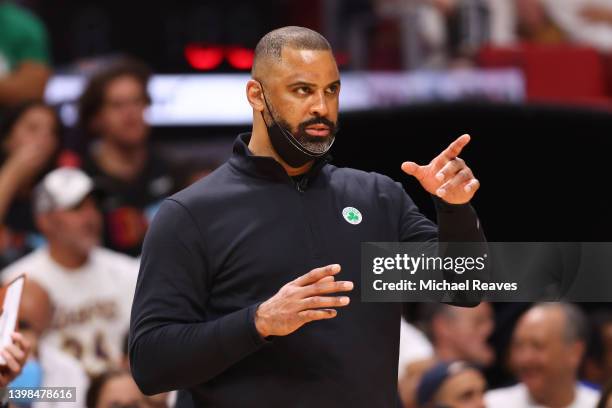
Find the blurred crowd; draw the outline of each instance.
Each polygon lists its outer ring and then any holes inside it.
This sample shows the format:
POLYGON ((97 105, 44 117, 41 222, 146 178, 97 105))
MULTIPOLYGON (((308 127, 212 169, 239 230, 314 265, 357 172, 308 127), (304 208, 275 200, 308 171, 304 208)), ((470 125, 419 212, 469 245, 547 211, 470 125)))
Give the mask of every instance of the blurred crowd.
POLYGON ((354 66, 361 68, 384 69, 441 68, 445 67, 473 65, 479 50, 484 46, 508 47, 524 43, 549 46, 567 44, 590 47, 607 54, 612 50, 612 2, 605 0, 373 0, 369 6, 354 11, 349 26, 352 34, 347 39, 351 56, 355 58, 354 66))
POLYGON ((495 304, 483 303, 471 309, 442 304, 424 304, 411 320, 402 322, 399 369, 399 390, 404 407, 419 408, 447 407, 451 408, 580 407, 606 408, 612 406, 612 312, 608 307, 590 309, 588 314, 578 305, 558 302, 534 304, 495 304), (519 318, 508 323, 508 315, 515 315, 519 318))
MULTIPOLYGON (((27 276, 17 328, 32 343, 32 353, 13 386, 76 386, 81 407, 171 407, 175 395, 143 396, 129 374, 126 339, 142 244, 148 226, 162 199, 212 170, 201 166, 180 171, 151 145, 151 128, 145 120, 145 112, 151 101, 147 86, 152 71, 142 62, 131 58, 116 58, 92 72, 78 101, 78 123, 75 129, 65 129, 55 108, 43 102, 45 84, 52 74, 49 43, 43 22, 28 10, 9 1, 0 1, 0 265, 2 282, 7 283, 24 272, 27 276)), ((403 322, 399 371, 399 391, 405 407, 612 407, 612 309, 590 310, 588 316, 577 306, 568 304, 498 305, 484 304, 468 310, 447 305, 422 305, 403 322)), ((368 4, 371 14, 355 13, 348 26, 353 43, 348 45, 354 67, 383 68, 393 66, 390 43, 398 46, 399 68, 432 67, 470 64, 480 46, 490 43, 504 45, 525 41, 545 44, 574 43, 590 46, 606 53, 612 49, 612 0, 378 0, 368 4)), ((23 405, 54 406, 50 402, 23 405)))

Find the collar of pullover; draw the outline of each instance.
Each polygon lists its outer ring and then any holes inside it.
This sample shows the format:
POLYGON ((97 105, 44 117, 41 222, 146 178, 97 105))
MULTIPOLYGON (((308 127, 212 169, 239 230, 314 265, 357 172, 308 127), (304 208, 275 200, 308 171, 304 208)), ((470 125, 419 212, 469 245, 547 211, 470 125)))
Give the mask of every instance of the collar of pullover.
MULTIPOLYGON (((270 157, 258 156, 254 155, 248 148, 248 144, 252 133, 243 133, 238 135, 233 147, 233 154, 229 161, 232 166, 240 171, 259 178, 286 182, 291 180, 282 165, 274 159, 270 157)), ((304 184, 311 180, 319 173, 321 169, 331 158, 329 153, 321 158, 315 160, 311 168, 303 175, 304 184)))

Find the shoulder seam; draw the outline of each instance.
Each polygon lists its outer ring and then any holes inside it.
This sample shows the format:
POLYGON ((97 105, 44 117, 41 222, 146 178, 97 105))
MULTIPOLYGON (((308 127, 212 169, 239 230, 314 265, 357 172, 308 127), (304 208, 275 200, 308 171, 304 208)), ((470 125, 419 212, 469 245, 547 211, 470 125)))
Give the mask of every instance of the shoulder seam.
POLYGON ((168 198, 165 200, 171 201, 175 203, 185 210, 185 211, 189 217, 193 222, 197 230, 199 235, 204 243, 204 239, 203 235, 195 218, 189 209, 183 204, 179 201, 173 198, 168 198))

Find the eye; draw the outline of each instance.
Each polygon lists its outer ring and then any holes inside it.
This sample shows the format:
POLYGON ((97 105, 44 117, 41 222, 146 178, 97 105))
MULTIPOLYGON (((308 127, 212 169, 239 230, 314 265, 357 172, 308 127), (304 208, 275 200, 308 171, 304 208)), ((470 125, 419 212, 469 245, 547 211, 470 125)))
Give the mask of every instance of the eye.
POLYGON ((308 95, 312 93, 312 91, 309 87, 303 86, 301 87, 299 87, 294 90, 298 95, 308 95))
POLYGON ((326 92, 329 94, 333 95, 337 93, 338 93, 339 87, 338 85, 332 85, 326 89, 326 92))

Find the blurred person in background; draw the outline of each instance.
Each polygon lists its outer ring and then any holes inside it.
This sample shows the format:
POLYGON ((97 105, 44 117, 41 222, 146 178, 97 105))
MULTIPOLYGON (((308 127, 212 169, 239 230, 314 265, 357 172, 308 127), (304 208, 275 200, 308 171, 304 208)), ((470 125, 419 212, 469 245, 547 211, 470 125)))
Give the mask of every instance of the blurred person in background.
POLYGON ((517 0, 517 9, 519 20, 519 29, 524 39, 537 42, 550 43, 570 42, 593 47, 601 51, 608 52, 612 51, 612 3, 608 0, 517 0))
POLYGON ((498 408, 515 408, 539 406, 554 407, 591 408, 595 406, 599 397, 599 393, 579 383, 577 378, 578 372, 585 349, 588 333, 588 327, 584 315, 575 305, 564 303, 542 303, 531 307, 520 319, 514 331, 510 354, 510 363, 519 381, 516 385, 489 391, 486 395, 487 406, 498 408))
MULTIPOLYGON (((50 298, 44 289, 35 281, 26 278, 20 304, 18 326, 21 333, 30 342, 32 352, 23 369, 21 374, 11 382, 10 386, 15 388, 34 387, 76 387, 76 402, 72 403, 72 407, 85 407, 85 394, 89 384, 89 380, 79 361, 70 355, 39 340, 43 337, 52 319, 53 309, 50 298)), ((65 402, 52 402, 28 401, 33 408, 42 407, 48 408, 65 406, 65 402)))
POLYGON ((430 369, 426 371, 417 388, 417 403, 419 408, 485 408, 484 399, 484 395, 486 388, 486 380, 478 368, 463 361, 452 361, 448 362, 440 362, 430 369))
POLYGON ((376 0, 373 5, 378 18, 396 20, 399 24, 399 35, 401 39, 401 49, 403 68, 440 68, 450 65, 456 67, 473 65, 472 59, 480 47, 485 44, 504 45, 512 44, 516 40, 514 7, 511 1, 505 0, 376 0))
POLYGON ((33 99, 42 99, 46 83, 51 74, 49 63, 48 39, 46 30, 42 22, 34 15, 13 2, 5 0, 0 0, 0 108, 15 105, 33 99))
POLYGON ((582 370, 584 378, 591 383, 599 387, 603 387, 607 384, 612 381, 612 311, 604 309, 595 311, 589 314, 589 320, 591 327, 591 333, 582 370))
POLYGON ((79 360, 88 374, 94 375, 116 366, 120 363, 122 353, 123 337, 128 330, 130 309, 137 275, 138 263, 136 259, 98 246, 102 227, 102 218, 93 196, 94 182, 80 170, 72 168, 60 168, 48 173, 35 190, 34 205, 37 226, 49 244, 38 249, 12 264, 3 273, 3 277, 7 280, 25 272, 29 279, 37 282, 48 294, 54 307, 53 319, 45 335, 41 340, 46 346, 58 348, 70 353, 79 360))
MULTIPOLYGON (((425 323, 426 329, 425 331, 433 346, 433 355, 429 358, 413 361, 406 367, 404 374, 399 381, 400 394, 405 407, 414 407, 416 399, 416 386, 419 382, 423 373, 438 362, 462 360, 484 368, 489 366, 495 361, 495 353, 487 341, 494 328, 493 310, 489 303, 484 302, 473 308, 463 308, 446 304, 427 303, 423 305, 422 319, 425 323)), ((409 352, 405 349, 411 346, 406 343, 404 348, 400 348, 400 361, 402 354, 409 352)))
POLYGON ((517 17, 517 32, 520 39, 529 42, 545 44, 555 44, 564 42, 565 38, 562 32, 558 26, 552 19, 540 0, 515 0, 517 17))
POLYGON ((139 255, 146 230, 161 200, 174 191, 177 186, 166 161, 151 148, 149 137, 151 130, 144 117, 145 111, 151 101, 147 88, 150 72, 146 66, 136 60, 122 59, 114 62, 91 77, 79 100, 79 129, 92 141, 84 155, 82 167, 93 179, 100 192, 100 204, 105 220, 104 243, 106 247, 134 256, 139 255))
POLYGON ((27 102, 8 111, 0 125, 0 269, 21 257, 40 244, 40 236, 37 231, 32 213, 31 202, 32 188, 43 176, 55 166, 59 155, 61 125, 57 114, 51 107, 41 102, 27 102))
POLYGON ((129 371, 122 369, 116 369, 107 371, 94 378, 87 393, 87 408, 154 408, 147 404, 146 400, 134 381, 129 371))

